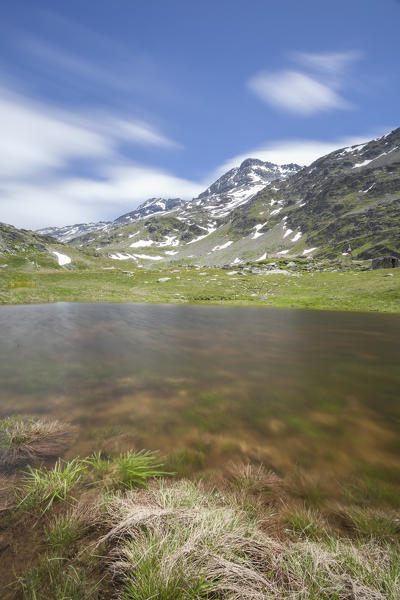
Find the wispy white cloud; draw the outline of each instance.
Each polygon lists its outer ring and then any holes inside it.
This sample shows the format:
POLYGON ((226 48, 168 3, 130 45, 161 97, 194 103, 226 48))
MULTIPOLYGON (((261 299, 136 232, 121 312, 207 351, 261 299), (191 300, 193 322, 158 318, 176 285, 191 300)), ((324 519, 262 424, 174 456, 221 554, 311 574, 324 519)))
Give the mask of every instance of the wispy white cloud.
POLYGON ((361 53, 357 51, 338 53, 305 53, 297 52, 292 55, 293 60, 302 66, 302 70, 294 69, 287 69, 276 73, 264 72, 258 73, 251 77, 247 83, 248 88, 263 101, 276 108, 304 116, 309 116, 315 113, 336 109, 348 109, 353 106, 339 93, 343 86, 346 70, 351 63, 361 57, 361 53))
POLYGON ((148 123, 141 121, 135 121, 124 119, 109 117, 108 118, 103 115, 100 119, 101 124, 98 122, 96 126, 108 135, 116 139, 130 141, 139 144, 169 148, 178 148, 183 147, 179 143, 167 137, 156 128, 148 123))
POLYGON ((260 73, 251 78, 248 83, 248 88, 262 100, 280 109, 306 116, 310 115, 316 112, 324 111, 336 108, 342 109, 350 106, 336 91, 327 85, 308 75, 297 71, 286 71, 278 73, 271 74, 264 72, 260 73))
POLYGON ((48 224, 62 225, 66 223, 113 217, 132 209, 139 203, 153 196, 163 196, 191 198, 203 189, 203 185, 176 176, 163 170, 130 162, 121 150, 121 142, 170 150, 180 146, 161 132, 152 124, 111 114, 60 111, 50 105, 36 102, 7 90, 0 90, 0 220, 22 227, 38 228, 48 224), (84 160, 93 171, 101 174, 101 178, 78 178, 68 174, 77 160, 84 160))
POLYGON ((1 209, 0 220, 25 228, 36 229, 49 225, 62 225, 80 222, 90 222, 108 218, 111 219, 133 209, 141 202, 152 197, 178 197, 190 199, 204 190, 206 185, 177 177, 166 171, 141 165, 110 168, 103 173, 104 178, 100 180, 85 178, 66 178, 41 181, 30 181, 23 183, 17 181, 0 183, 1 209))
POLYGON ((217 170, 216 175, 220 175, 230 169, 238 166, 241 162, 247 158, 256 158, 278 164, 284 164, 295 163, 303 166, 307 166, 317 159, 337 149, 367 142, 374 136, 370 135, 364 136, 354 136, 344 137, 329 141, 323 141, 308 139, 276 140, 249 150, 245 153, 233 157, 221 165, 217 170))
POLYGON ((345 52, 321 53, 313 53, 297 52, 293 54, 294 60, 306 67, 321 71, 325 74, 334 74, 341 73, 353 62, 362 58, 362 54, 358 49, 345 52))
POLYGON ((78 124, 77 120, 29 102, 17 96, 0 90, 0 176, 4 178, 31 175, 44 171, 63 167, 71 159, 87 157, 96 158, 110 156, 112 152, 112 142, 90 128, 78 124))
POLYGON ((0 176, 4 178, 31 175, 67 166, 69 161, 83 158, 88 159, 113 158, 117 153, 118 142, 127 141, 135 144, 168 148, 179 147, 177 143, 166 136, 151 124, 131 119, 104 115, 97 113, 90 115, 84 113, 61 111, 45 104, 37 103, 5 90, 0 90, 0 176))
POLYGON ((60 73, 71 75, 76 79, 84 79, 88 85, 99 84, 117 90, 126 90, 133 86, 130 78, 128 78, 125 72, 125 77, 121 77, 121 73, 105 68, 98 63, 96 64, 85 57, 79 55, 68 49, 68 51, 46 41, 41 40, 29 37, 23 37, 19 42, 29 54, 35 58, 42 69, 50 67, 60 73))
POLYGON ((111 45, 100 36, 86 29, 82 32, 81 27, 75 25, 70 34, 78 37, 79 44, 83 47, 83 53, 79 48, 64 47, 58 44, 21 34, 16 34, 18 41, 18 47, 35 59, 35 68, 43 77, 60 78, 64 81, 69 81, 73 89, 82 89, 86 92, 97 88, 103 91, 107 89, 118 96, 132 99, 131 94, 158 95, 164 99, 169 97, 173 94, 162 73, 150 58, 141 54, 133 54, 123 47, 115 43, 111 45), (93 37, 93 47, 89 44, 93 37))

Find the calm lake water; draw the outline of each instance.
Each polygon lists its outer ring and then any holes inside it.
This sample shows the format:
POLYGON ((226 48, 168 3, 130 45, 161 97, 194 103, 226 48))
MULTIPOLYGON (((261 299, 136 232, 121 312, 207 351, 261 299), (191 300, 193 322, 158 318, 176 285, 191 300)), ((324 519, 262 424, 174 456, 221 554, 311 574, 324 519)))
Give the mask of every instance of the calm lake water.
POLYGON ((164 454, 172 452, 176 463, 182 462, 182 470, 199 471, 223 468, 230 459, 260 461, 280 472, 297 467, 306 473, 324 477, 343 479, 357 473, 383 471, 391 480, 400 470, 399 422, 400 418, 400 316, 388 315, 233 307, 120 304, 60 304, 0 307, 0 417, 15 413, 51 416, 80 425, 78 439, 71 453, 83 455, 99 448, 125 449, 129 447, 159 449, 164 454))

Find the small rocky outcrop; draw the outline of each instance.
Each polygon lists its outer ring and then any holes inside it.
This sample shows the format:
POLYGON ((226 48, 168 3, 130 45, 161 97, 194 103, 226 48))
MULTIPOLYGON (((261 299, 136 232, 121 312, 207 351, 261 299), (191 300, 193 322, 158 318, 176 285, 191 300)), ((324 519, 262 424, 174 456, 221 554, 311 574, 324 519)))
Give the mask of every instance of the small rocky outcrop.
POLYGON ((400 259, 396 257, 390 256, 384 256, 382 257, 378 257, 373 259, 372 262, 372 269, 380 269, 393 268, 400 267, 400 259))

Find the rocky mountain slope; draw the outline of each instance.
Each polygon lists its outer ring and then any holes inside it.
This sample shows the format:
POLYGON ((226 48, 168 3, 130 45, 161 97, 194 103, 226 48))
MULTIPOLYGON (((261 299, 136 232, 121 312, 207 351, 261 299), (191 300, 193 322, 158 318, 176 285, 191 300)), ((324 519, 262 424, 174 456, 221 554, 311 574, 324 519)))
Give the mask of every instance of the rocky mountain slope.
POLYGON ((227 216, 234 209, 246 203, 251 197, 264 188, 266 184, 279 179, 285 179, 299 171, 301 167, 295 164, 280 165, 249 158, 242 162, 241 167, 233 168, 221 177, 193 201, 195 205, 207 211, 211 217, 219 218, 227 216))
POLYGON ((8 268, 16 267, 29 271, 44 268, 85 268, 93 265, 95 260, 91 255, 90 249, 87 253, 83 253, 76 249, 58 242, 52 237, 43 235, 30 231, 13 227, 4 223, 0 223, 0 273, 7 272, 8 268))
POLYGON ((185 206, 186 202, 179 198, 170 199, 156 198, 152 198, 139 205, 138 208, 119 217, 112 224, 117 226, 121 225, 125 225, 134 221, 156 214, 164 214, 182 207, 185 206))
POLYGON ((209 237, 221 227, 232 212, 238 207, 244 205, 270 182, 286 178, 301 170, 301 166, 293 164, 281 166, 255 159, 247 159, 238 167, 232 169, 222 176, 204 192, 191 201, 153 199, 144 203, 137 210, 117 219, 110 225, 93 234, 80 236, 71 243, 80 248, 92 247, 102 255, 121 260, 133 259, 137 261, 167 260, 183 251, 188 260, 196 255, 190 252, 192 245, 196 248, 199 242, 209 237), (150 205, 153 212, 147 217, 146 213, 150 205), (162 253, 157 252, 156 248, 163 248, 162 253), (147 248, 145 253, 140 249, 147 248))
POLYGON ((235 264, 269 258, 312 257, 333 258, 345 254, 350 245, 353 255, 363 259, 386 253, 400 256, 400 128, 365 144, 339 149, 319 159, 309 166, 301 169, 295 165, 278 166, 253 159, 244 161, 240 167, 229 171, 197 198, 166 213, 157 213, 125 225, 78 238, 73 243, 76 247, 93 248, 98 255, 117 260, 126 260, 147 266, 163 261, 214 265, 235 264), (264 177, 270 180, 265 185, 264 177))
MULTIPOLYGON (((247 159, 238 167, 232 169, 221 177, 204 192, 190 202, 179 198, 168 199, 160 198, 152 198, 145 201, 134 210, 119 217, 112 222, 102 222, 58 227, 51 227, 40 229, 37 233, 49 235, 62 242, 67 242, 98 230, 107 233, 117 228, 154 215, 162 216, 175 212, 181 216, 184 222, 193 212, 195 221, 206 221, 210 218, 219 218, 227 215, 235 208, 245 202, 272 181, 285 178, 300 170, 301 166, 293 164, 281 166, 255 159, 247 159), (205 215, 201 215, 202 210, 206 211, 205 215)), ((86 240, 93 239, 90 235, 86 240)))
POLYGON ((111 222, 102 221, 94 223, 84 223, 64 226, 62 227, 49 227, 37 230, 36 233, 49 236, 61 242, 66 243, 82 235, 96 231, 100 229, 105 231, 111 224, 111 222))
MULTIPOLYGON (((58 230, 57 235, 67 239, 72 252, 81 250, 92 255, 93 259, 102 258, 115 265, 117 260, 145 267, 173 261, 185 264, 212 265, 238 264, 266 259, 287 259, 300 257, 336 259, 346 253, 350 245, 354 257, 367 258, 385 254, 400 256, 400 128, 384 136, 361 145, 339 149, 317 160, 311 165, 302 169, 296 165, 279 166, 253 159, 247 160, 221 177, 197 198, 189 202, 178 199, 150 199, 136 209, 112 222, 77 226, 83 234, 71 240, 72 230, 58 230)), ((47 247, 50 242, 35 234, 24 232, 30 239, 29 245, 42 244, 47 247)), ((12 230, 11 241, 18 230, 12 230)))
POLYGON ((333 257, 343 254, 350 245, 354 255, 360 258, 370 258, 375 255, 387 253, 399 255, 400 251, 400 128, 368 143, 338 150, 319 159, 286 181, 268 186, 248 203, 245 210, 238 210, 233 213, 227 228, 227 235, 240 240, 246 239, 255 230, 264 244, 266 254, 294 256, 303 255, 333 257), (264 222, 260 228, 260 216, 264 222))

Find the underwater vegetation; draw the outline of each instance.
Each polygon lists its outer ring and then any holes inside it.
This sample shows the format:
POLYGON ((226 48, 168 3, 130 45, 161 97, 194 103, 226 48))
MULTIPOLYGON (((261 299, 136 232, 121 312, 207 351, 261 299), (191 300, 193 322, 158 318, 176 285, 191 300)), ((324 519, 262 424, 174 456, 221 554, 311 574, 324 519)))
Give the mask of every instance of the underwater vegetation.
MULTIPOLYGON (((177 463, 177 454, 164 459, 154 452, 132 449, 122 453, 104 452, 100 449, 87 458, 56 459, 33 466, 39 458, 31 451, 29 465, 17 462, 2 475, 0 481, 0 578, 4 600, 105 600, 112 597, 122 600, 269 600, 397 600, 400 596, 400 520, 395 509, 383 501, 379 507, 352 502, 344 495, 342 504, 325 499, 319 506, 313 492, 310 503, 305 492, 308 480, 278 474, 262 465, 236 461, 228 463, 223 477, 213 474, 192 480, 168 472, 163 465, 177 463)), ((2 431, 19 431, 18 436, 8 433, 8 449, 32 439, 32 419, 13 418, 1 421, 2 431)), ((39 432, 41 421, 37 419, 33 428, 39 432)), ((180 449, 179 462, 184 461, 185 455, 180 449)), ((70 430, 59 423, 58 430, 70 430)), ((49 424, 43 421, 43 433, 49 424)))

